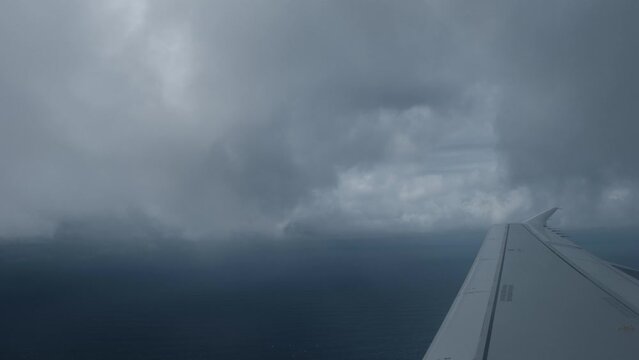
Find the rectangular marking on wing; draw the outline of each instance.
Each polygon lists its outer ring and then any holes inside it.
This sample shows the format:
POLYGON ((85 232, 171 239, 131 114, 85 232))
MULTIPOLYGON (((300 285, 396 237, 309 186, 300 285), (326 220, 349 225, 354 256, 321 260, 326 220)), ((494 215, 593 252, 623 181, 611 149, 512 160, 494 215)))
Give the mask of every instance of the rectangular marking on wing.
POLYGON ((505 301, 507 292, 507 286, 509 285, 503 284, 500 291, 500 301, 505 301))
POLYGON ((500 301, 503 302, 511 302, 513 297, 514 285, 510 284, 503 284, 500 291, 500 301))

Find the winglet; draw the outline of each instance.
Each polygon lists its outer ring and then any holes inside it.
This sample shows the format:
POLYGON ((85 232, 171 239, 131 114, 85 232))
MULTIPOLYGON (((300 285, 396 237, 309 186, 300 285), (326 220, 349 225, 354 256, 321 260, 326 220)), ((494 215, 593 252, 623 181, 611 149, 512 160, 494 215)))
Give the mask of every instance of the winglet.
POLYGON ((553 208, 547 210, 543 212, 524 221, 524 223, 531 225, 541 226, 541 227, 545 226, 547 221, 558 209, 557 207, 553 207, 553 208))

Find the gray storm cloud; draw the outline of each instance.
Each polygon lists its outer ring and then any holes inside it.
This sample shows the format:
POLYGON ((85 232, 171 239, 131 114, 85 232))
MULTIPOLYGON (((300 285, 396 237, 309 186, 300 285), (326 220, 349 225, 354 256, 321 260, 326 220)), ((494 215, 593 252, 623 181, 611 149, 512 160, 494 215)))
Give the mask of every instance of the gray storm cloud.
MULTIPOLYGON (((188 236, 249 232, 377 230, 423 230, 484 225, 524 216, 545 206, 563 205, 571 225, 586 225, 598 218, 631 225, 639 210, 636 205, 638 167, 633 164, 637 87, 636 5, 631 2, 598 3, 585 1, 541 4, 486 2, 409 1, 403 2, 252 2, 138 1, 27 3, 6 1, 0 5, 0 127, 0 233, 7 235, 66 233, 78 223, 123 224, 124 231, 142 232, 140 225, 179 230, 188 236)), ((106 226, 77 226, 100 231, 106 226)))
POLYGON ((496 54, 500 61, 501 85, 505 94, 495 126, 499 140, 499 151, 503 155, 512 184, 527 186, 534 195, 535 204, 548 205, 554 202, 564 206, 566 220, 576 224, 634 224, 639 214, 637 204, 639 173, 636 158, 638 151, 636 137, 639 132, 639 67, 639 25, 636 20, 639 10, 639 4, 631 1, 605 2, 589 1, 581 2, 568 1, 548 4, 523 4, 511 8, 498 30, 496 54))

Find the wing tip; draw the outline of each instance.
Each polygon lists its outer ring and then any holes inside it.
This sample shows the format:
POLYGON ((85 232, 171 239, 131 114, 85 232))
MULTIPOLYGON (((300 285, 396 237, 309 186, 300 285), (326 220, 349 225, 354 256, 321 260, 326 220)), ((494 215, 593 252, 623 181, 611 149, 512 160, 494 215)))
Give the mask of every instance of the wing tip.
POLYGON ((560 208, 556 207, 553 207, 538 214, 524 221, 524 223, 531 225, 544 226, 546 226, 547 220, 560 208))

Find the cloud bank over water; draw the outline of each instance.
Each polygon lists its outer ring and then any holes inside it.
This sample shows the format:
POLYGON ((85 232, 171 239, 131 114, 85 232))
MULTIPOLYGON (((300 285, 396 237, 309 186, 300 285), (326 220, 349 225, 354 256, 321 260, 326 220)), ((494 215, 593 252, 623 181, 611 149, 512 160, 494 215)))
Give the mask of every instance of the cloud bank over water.
POLYGON ((491 223, 524 218, 543 208, 558 205, 564 208, 563 221, 567 226, 632 225, 639 214, 637 203, 639 168, 635 163, 639 85, 638 6, 633 2, 564 1, 536 3, 437 1, 376 2, 129 1, 26 3, 9 1, 0 4, 0 169, 0 235, 53 234, 77 224, 141 222, 194 237, 242 232, 323 231, 436 230, 487 226, 491 223))

